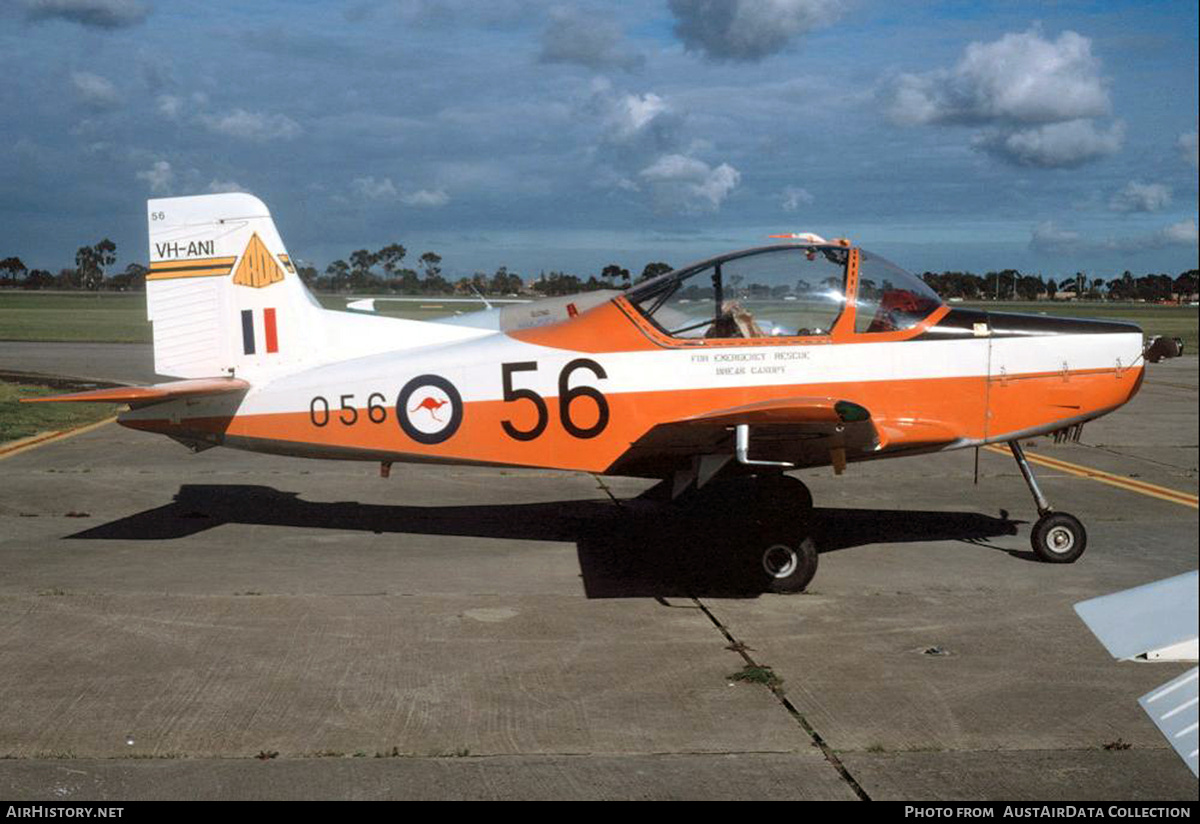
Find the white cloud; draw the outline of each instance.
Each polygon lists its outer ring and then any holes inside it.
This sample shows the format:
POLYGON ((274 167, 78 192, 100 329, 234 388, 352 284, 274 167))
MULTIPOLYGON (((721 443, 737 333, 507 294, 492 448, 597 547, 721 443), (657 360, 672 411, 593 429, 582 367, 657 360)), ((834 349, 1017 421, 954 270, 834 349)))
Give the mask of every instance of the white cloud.
POLYGON ((1024 166, 1046 168, 1064 168, 1075 167, 1096 159, 1114 154, 1119 151, 1124 141, 1124 125, 1120 122, 1115 123, 1106 131, 1099 130, 1092 120, 1074 120, 1017 130, 991 129, 978 134, 972 141, 973 146, 1008 162, 1024 166))
POLYGON ((756 61, 781 51, 800 35, 835 21, 839 13, 838 3, 833 0, 670 0, 669 7, 676 19, 675 32, 688 51, 699 51, 711 60, 756 61))
POLYGON ((178 119, 183 109, 184 101, 179 97, 174 95, 164 94, 158 97, 156 101, 156 108, 159 114, 167 119, 174 120, 178 119))
POLYGON ((170 163, 164 160, 158 160, 148 169, 136 172, 136 177, 147 182, 152 193, 161 194, 168 192, 174 180, 174 173, 170 163))
POLYGON ((442 189, 431 190, 423 189, 410 192, 400 190, 389 177, 377 178, 371 176, 354 179, 351 183, 352 190, 359 198, 369 200, 396 200, 408 206, 434 208, 446 205, 451 201, 449 195, 442 189))
POLYGON ((231 112, 219 115, 203 114, 199 116, 200 122, 212 132, 236 138, 259 142, 264 142, 279 139, 287 140, 297 137, 302 131, 300 125, 285 115, 251 112, 238 108, 231 112))
POLYGON ((1193 132, 1182 134, 1177 141, 1177 147, 1183 160, 1187 163, 1194 169, 1200 168, 1200 151, 1198 151, 1198 133, 1194 130, 1193 132))
POLYGON ((207 185, 206 190, 210 193, 221 193, 240 192, 249 193, 249 190, 236 181, 213 179, 207 185))
POLYGON ((1104 129, 1094 119, 1111 113, 1107 82, 1100 72, 1100 62, 1092 53, 1090 39, 1069 30, 1049 41, 1036 29, 1021 33, 1010 33, 991 43, 972 42, 954 67, 898 76, 887 86, 886 103, 890 118, 901 125, 980 126, 986 127, 972 138, 972 145, 1006 162, 1024 166, 1047 168, 1072 167, 1116 153, 1124 143, 1124 125, 1118 121, 1104 129))
POLYGON ((1054 253, 1068 252, 1075 249, 1081 244, 1081 236, 1077 232, 1061 228, 1052 221, 1043 221, 1033 228, 1029 245, 1032 250, 1041 252, 1054 253))
POLYGON ((611 136, 620 141, 628 141, 651 126, 655 119, 669 112, 669 108, 663 98, 653 92, 642 95, 628 94, 612 101, 606 121, 611 136))
POLYGON ((613 69, 635 70, 643 65, 644 57, 623 45, 621 32, 613 22, 607 19, 587 14, 571 7, 560 7, 550 10, 550 21, 542 35, 542 49, 538 59, 544 63, 560 63, 581 65, 596 70, 613 69))
POLYGON ((1161 184, 1146 184, 1139 181, 1130 181, 1125 187, 1110 198, 1109 205, 1111 210, 1123 212, 1157 212, 1169 205, 1173 194, 1169 186, 1161 184))
POLYGON ((1100 63, 1091 53, 1091 40, 1072 31, 1063 32, 1055 41, 1045 40, 1036 30, 1022 33, 1010 33, 991 43, 970 43, 956 66, 920 74, 901 74, 893 83, 890 115, 902 124, 1045 124, 1107 115, 1111 110, 1106 84, 1099 72, 1100 63))
POLYGON ((111 82, 102 76, 87 72, 73 72, 71 76, 72 87, 79 100, 87 107, 97 111, 113 109, 121 104, 120 96, 111 82))
POLYGON ((782 192, 781 206, 784 211, 791 212, 797 211, 801 205, 808 205, 814 202, 814 196, 804 188, 788 186, 782 192))
POLYGON ((412 206, 436 208, 450 203, 450 196, 442 189, 432 190, 421 189, 414 192, 404 194, 400 196, 401 203, 412 206))
POLYGON ((135 25, 143 21, 150 12, 145 4, 136 0, 24 0, 26 16, 33 21, 56 19, 65 20, 96 28, 113 29, 135 25))
POLYGON ((398 195, 398 191, 390 178, 384 178, 378 179, 372 176, 368 176, 354 179, 351 184, 352 190, 361 198, 371 200, 393 199, 398 195))
POLYGON ((678 154, 672 154, 663 156, 638 174, 650 185, 656 202, 660 208, 672 211, 691 212, 715 212, 740 182, 740 173, 726 162, 714 168, 700 160, 678 154))
POLYGON ((1156 240, 1165 245, 1196 246, 1200 240, 1196 219, 1189 219, 1167 226, 1156 235, 1156 240))

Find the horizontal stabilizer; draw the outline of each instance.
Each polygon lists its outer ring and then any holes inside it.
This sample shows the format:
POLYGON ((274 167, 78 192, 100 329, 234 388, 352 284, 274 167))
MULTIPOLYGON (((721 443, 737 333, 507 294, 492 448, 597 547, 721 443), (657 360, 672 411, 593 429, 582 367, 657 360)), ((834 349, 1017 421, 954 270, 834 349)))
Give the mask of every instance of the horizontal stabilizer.
POLYGON ((86 402, 127 403, 136 407, 182 398, 219 395, 248 390, 251 386, 247 381, 234 378, 207 378, 175 381, 145 386, 120 386, 54 396, 22 398, 22 403, 41 402, 86 402))
POLYGON ((1163 660, 1167 657, 1156 653, 1165 650, 1191 647, 1193 657, 1198 633, 1198 573, 1194 571, 1075 604, 1075 611, 1115 659, 1149 658, 1163 660))

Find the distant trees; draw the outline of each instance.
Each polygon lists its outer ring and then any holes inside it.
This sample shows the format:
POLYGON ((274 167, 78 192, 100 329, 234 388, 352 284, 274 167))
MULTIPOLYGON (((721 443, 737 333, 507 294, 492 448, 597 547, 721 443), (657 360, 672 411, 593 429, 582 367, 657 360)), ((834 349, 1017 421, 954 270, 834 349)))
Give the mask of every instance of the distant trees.
MULTIPOLYGON (((502 265, 490 274, 480 271, 451 283, 443 274, 443 256, 428 250, 415 259, 415 269, 404 266, 409 250, 401 243, 391 243, 375 251, 363 248, 328 264, 322 272, 311 265, 297 263, 297 274, 310 289, 332 292, 387 292, 422 295, 468 294, 558 296, 603 289, 625 289, 671 271, 671 264, 661 261, 646 263, 636 279, 629 269, 616 262, 603 266, 598 273, 584 276, 558 270, 543 272, 527 281, 502 265)), ((1194 300, 1199 289, 1196 268, 1178 274, 1152 273, 1136 276, 1127 269, 1118 276, 1090 276, 1082 272, 1059 280, 1026 274, 1012 268, 978 274, 966 271, 924 272, 920 278, 942 297, 972 300, 1032 300, 1067 296, 1076 299, 1146 301, 1194 300)), ((57 274, 38 268, 30 270, 18 256, 0 258, 0 287, 32 289, 74 289, 131 291, 144 290, 147 266, 131 262, 119 273, 105 275, 117 260, 117 245, 107 237, 94 245, 78 247, 73 267, 61 268, 57 274)))
POLYGON ((376 259, 385 273, 386 277, 390 279, 394 277, 407 252, 406 248, 402 245, 394 243, 379 250, 376 254, 376 259))
POLYGON ((616 264, 609 264, 601 270, 601 277, 606 283, 608 288, 619 288, 624 289, 630 287, 630 271, 616 264))
POLYGON ((1150 274, 1135 276, 1128 270, 1113 278, 1091 277, 1082 272, 1058 281, 1023 274, 1016 270, 1007 269, 980 276, 969 272, 925 272, 920 277, 942 297, 967 299, 1034 300, 1044 297, 1053 299, 1061 293, 1074 299, 1139 301, 1157 302, 1178 299, 1193 299, 1197 292, 1197 270, 1188 270, 1175 277, 1165 274, 1150 274))
POLYGON ((531 284, 531 288, 540 295, 548 297, 572 294, 584 291, 584 282, 577 276, 557 271, 552 271, 548 274, 544 274, 531 284))
POLYGON ((34 269, 29 271, 25 279, 24 288, 37 290, 50 288, 54 282, 53 276, 49 271, 42 269, 34 269))
POLYGON ((426 252, 421 255, 419 261, 423 268, 426 279, 432 279, 440 275, 441 271, 441 267, 442 257, 433 252, 426 252))
POLYGON ((316 268, 310 265, 302 265, 297 267, 297 273, 304 284, 310 288, 315 288, 316 282, 319 276, 316 268))
POLYGON ((343 260, 338 259, 330 263, 326 268, 324 277, 316 282, 316 289, 331 291, 343 291, 348 287, 350 280, 350 266, 343 260))
POLYGON ((15 285, 18 279, 22 279, 26 276, 27 270, 25 264, 17 257, 8 257, 0 261, 0 271, 5 273, 4 279, 8 281, 7 285, 11 286, 15 285))
POLYGON ((80 284, 86 289, 93 291, 100 289, 104 278, 104 268, 116 262, 116 246, 110 239, 106 238, 93 246, 84 246, 79 248, 75 256, 76 268, 80 284))
POLYGON ((638 283, 645 281, 666 273, 673 270, 669 263, 662 262, 653 262, 646 265, 637 280, 638 283))
POLYGON ((145 287, 145 278, 148 271, 147 267, 137 263, 129 263, 123 272, 113 275, 109 280, 109 288, 119 291, 142 291, 145 287))

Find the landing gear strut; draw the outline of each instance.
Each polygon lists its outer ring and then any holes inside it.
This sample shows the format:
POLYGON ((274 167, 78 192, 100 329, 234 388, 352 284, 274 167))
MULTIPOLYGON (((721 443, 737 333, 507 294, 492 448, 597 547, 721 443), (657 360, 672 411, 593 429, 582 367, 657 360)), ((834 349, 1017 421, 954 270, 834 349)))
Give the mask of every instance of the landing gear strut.
POLYGON ((1009 441, 1010 449, 1035 501, 1040 516, 1031 533, 1031 545, 1035 554, 1040 560, 1050 563, 1073 563, 1083 554, 1087 544, 1087 535, 1082 523, 1071 514, 1054 511, 1040 489, 1027 459, 1018 441, 1009 441))

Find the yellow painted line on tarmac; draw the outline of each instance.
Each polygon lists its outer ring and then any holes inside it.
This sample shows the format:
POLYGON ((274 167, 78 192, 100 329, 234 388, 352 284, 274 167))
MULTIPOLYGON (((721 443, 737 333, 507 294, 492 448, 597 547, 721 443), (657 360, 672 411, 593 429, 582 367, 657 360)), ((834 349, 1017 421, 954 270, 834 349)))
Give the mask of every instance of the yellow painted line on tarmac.
MULTIPOLYGON (((1031 462, 1077 476, 1087 478, 1119 488, 1186 506, 1195 509, 1200 508, 1200 499, 1196 495, 1076 464, 1057 458, 1026 452, 1027 459, 1031 462)), ((1003 455, 1011 455, 1010 449, 994 444, 983 447, 988 450, 1003 455)))
POLYGON ((97 422, 70 429, 50 432, 46 432, 0 445, 0 460, 8 458, 53 442, 89 432, 116 421, 117 417, 113 416, 97 422))

